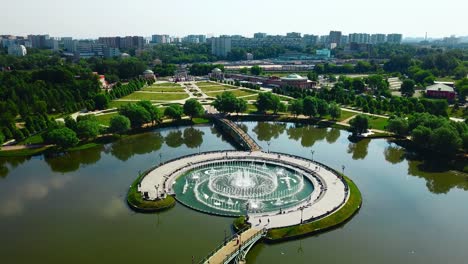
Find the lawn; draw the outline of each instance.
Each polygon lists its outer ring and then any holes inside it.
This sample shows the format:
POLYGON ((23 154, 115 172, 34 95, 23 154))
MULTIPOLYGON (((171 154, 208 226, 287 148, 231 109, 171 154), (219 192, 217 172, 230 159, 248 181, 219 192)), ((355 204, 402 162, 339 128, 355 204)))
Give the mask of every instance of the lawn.
POLYGON ((341 117, 337 119, 339 120, 337 121, 343 121, 353 116, 359 114, 357 113, 344 110, 341 110, 341 117))
POLYGON ((371 116, 369 116, 369 124, 372 129, 385 130, 386 130, 385 127, 386 127, 388 123, 388 119, 386 118, 371 116))
POLYGON ((448 113, 450 117, 460 118, 464 118, 468 117, 468 110, 465 111, 465 109, 460 107, 456 110, 453 109, 453 106, 450 106, 448 109, 448 113))
POLYGON ((117 112, 108 114, 100 115, 96 115, 96 118, 100 124, 107 126, 111 125, 110 124, 110 119, 118 114, 117 112))
POLYGON ((185 92, 184 88, 180 87, 156 87, 152 86, 150 87, 146 87, 142 89, 142 91, 159 92, 185 92))
POLYGON ((250 100, 257 100, 258 96, 258 94, 252 94, 254 95, 250 95, 242 97, 242 99, 247 100, 247 101, 250 100))
MULTIPOLYGON (((230 91, 232 93, 237 97, 250 95, 255 94, 257 94, 257 92, 252 91, 248 90, 239 89, 230 91)), ((205 93, 209 96, 214 97, 223 93, 223 91, 219 91, 221 92, 211 92, 205 93)))
POLYGON ((157 83, 159 84, 154 84, 151 86, 149 87, 161 87, 159 88, 163 87, 165 88, 172 87, 182 87, 178 84, 176 83, 157 83))
POLYGON ((229 86, 215 85, 211 85, 213 86, 208 86, 200 87, 201 90, 206 93, 207 92, 217 91, 221 91, 233 89, 237 89, 237 87, 229 86))
POLYGON ((42 132, 35 135, 29 137, 22 141, 18 143, 18 145, 37 144, 43 144, 44 142, 42 135, 46 133, 44 132, 42 132))
POLYGON ((219 83, 213 82, 198 82, 195 84, 199 87, 210 86, 216 85, 220 85, 219 83))
POLYGON ((131 103, 136 103, 135 101, 131 102, 133 101, 120 101, 114 100, 116 101, 111 101, 109 104, 109 108, 119 108, 121 106, 131 103))
POLYGON ((188 94, 184 94, 166 93, 150 93, 140 92, 136 92, 122 98, 120 99, 125 100, 150 100, 165 101, 180 100, 185 99, 189 97, 188 94))

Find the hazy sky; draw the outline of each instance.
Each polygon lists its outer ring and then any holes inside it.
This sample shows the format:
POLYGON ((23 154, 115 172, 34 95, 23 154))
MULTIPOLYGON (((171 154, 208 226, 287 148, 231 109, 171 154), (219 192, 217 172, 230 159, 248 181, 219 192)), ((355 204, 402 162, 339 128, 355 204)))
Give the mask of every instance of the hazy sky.
POLYGON ((69 36, 80 38, 92 38, 100 36, 112 36, 166 34, 181 36, 188 34, 238 34, 250 36, 255 32, 265 32, 271 34, 284 34, 292 31, 313 34, 327 34, 331 30, 339 30, 345 33, 363 32, 368 33, 401 33, 405 36, 423 36, 427 30, 429 37, 439 37, 452 35, 468 35, 468 23, 466 19, 468 0, 445 0, 441 1, 413 0, 327 0, 323 1, 303 0, 133 0, 86 0, 70 1, 48 0, 0 0, 2 15, 0 19, 0 34, 10 34, 19 35, 47 33, 54 37, 69 36))

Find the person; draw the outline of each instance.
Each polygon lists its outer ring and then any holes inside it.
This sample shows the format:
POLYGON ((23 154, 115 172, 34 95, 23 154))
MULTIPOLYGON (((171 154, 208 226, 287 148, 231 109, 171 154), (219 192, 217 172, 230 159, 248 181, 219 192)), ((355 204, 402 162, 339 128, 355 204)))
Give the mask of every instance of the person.
POLYGON ((261 224, 261 219, 259 219, 259 224, 261 224))
POLYGON ((268 217, 268 225, 270 223, 270 219, 268 217))

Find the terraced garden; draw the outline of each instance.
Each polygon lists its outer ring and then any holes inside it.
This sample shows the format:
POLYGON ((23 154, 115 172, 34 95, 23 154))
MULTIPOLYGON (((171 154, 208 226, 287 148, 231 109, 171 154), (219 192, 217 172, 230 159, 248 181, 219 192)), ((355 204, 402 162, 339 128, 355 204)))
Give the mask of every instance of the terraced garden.
MULTIPOLYGON (((251 95, 258 94, 258 92, 252 91, 250 90, 239 89, 235 90, 231 90, 230 92, 234 94, 237 97, 251 95)), ((220 95, 225 91, 221 91, 217 92, 208 92, 206 93, 208 96, 215 97, 218 95, 220 95)))
POLYGON ((136 92, 122 98, 120 99, 124 101, 127 100, 140 100, 161 101, 166 101, 179 100, 186 99, 190 96, 189 95, 185 93, 184 94, 180 93, 161 93, 141 92, 136 92))

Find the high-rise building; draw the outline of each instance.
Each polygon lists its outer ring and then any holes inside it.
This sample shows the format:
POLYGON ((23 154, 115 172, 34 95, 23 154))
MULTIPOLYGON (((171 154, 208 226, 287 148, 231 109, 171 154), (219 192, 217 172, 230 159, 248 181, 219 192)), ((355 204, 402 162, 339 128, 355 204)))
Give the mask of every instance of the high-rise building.
POLYGON ((28 40, 30 41, 32 49, 33 48, 44 49, 49 48, 50 44, 49 43, 50 36, 48 35, 28 35, 28 40))
POLYGON ((226 57, 229 52, 231 51, 232 45, 232 41, 231 37, 223 36, 216 38, 212 38, 211 43, 211 49, 212 54, 218 56, 222 57, 226 57))
POLYGON ((290 32, 286 34, 286 37, 289 38, 301 38, 301 33, 295 32, 290 32))
POLYGON ((340 31, 330 31, 328 41, 330 44, 334 43, 338 46, 342 45, 341 44, 341 40, 342 32, 340 31))
POLYGON ((64 50, 71 53, 75 53, 77 49, 78 41, 79 40, 73 40, 73 38, 71 37, 64 37, 61 39, 64 45, 64 50))
POLYGON ((110 58, 117 57, 121 55, 120 50, 118 48, 106 47, 103 50, 103 56, 106 58, 110 58))
POLYGON ((169 35, 152 35, 152 38, 151 43, 158 44, 165 44, 170 43, 170 39, 169 35))
POLYGON ((370 37, 370 43, 373 44, 378 44, 385 43, 386 39, 386 35, 384 34, 372 34, 370 37))
POLYGON ((266 38, 267 37, 267 33, 263 33, 259 32, 258 33, 254 33, 254 38, 258 39, 262 38, 266 38))
POLYGON ((349 43, 366 44, 370 43, 370 34, 364 33, 351 33, 353 34, 349 34, 349 43))
POLYGON ((387 42, 389 43, 396 44, 400 44, 402 40, 402 34, 392 33, 394 34, 388 34, 387 37, 387 42))
POLYGON ((9 46, 8 47, 8 55, 17 56, 23 56, 27 55, 27 51, 25 46, 23 45, 11 45, 9 46))
POLYGON ((314 46, 318 44, 319 36, 315 35, 305 34, 303 37, 303 41, 305 45, 307 45, 314 46))

